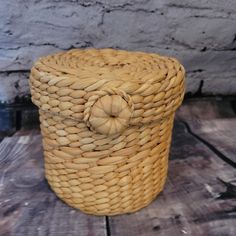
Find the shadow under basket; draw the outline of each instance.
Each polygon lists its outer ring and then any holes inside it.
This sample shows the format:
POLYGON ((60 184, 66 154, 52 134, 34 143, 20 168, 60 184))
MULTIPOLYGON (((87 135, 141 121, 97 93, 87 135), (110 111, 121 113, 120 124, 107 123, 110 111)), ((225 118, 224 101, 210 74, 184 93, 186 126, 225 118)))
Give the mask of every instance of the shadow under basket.
POLYGON ((134 212, 148 205, 163 189, 167 175, 169 150, 171 139, 174 116, 176 110, 182 102, 184 93, 184 68, 176 59, 148 53, 108 49, 76 49, 47 56, 39 59, 31 70, 30 81, 32 100, 39 108, 44 151, 46 177, 51 187, 58 197, 71 206, 89 214, 100 215, 113 215, 134 212))

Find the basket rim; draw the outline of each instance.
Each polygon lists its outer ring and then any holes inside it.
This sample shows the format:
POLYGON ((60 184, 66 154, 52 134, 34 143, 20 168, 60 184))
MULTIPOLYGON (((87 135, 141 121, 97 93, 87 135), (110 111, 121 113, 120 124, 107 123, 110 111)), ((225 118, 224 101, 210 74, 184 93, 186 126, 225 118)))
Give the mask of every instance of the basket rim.
MULTIPOLYGON (((147 123, 147 116, 153 115, 153 121, 166 117, 175 111, 182 102, 184 94, 184 83, 185 71, 183 66, 175 58, 163 56, 156 54, 137 51, 129 51, 103 48, 105 49, 75 49, 46 56, 39 59, 34 65, 31 70, 30 79, 30 86, 32 95, 37 94, 37 99, 33 96, 31 101, 44 111, 55 113, 45 100, 55 100, 55 91, 49 87, 55 87, 58 99, 62 96, 71 96, 81 90, 81 97, 87 99, 95 93, 107 89, 118 89, 129 95, 133 101, 135 107, 134 112, 137 116, 131 119, 131 124, 143 123, 147 123), (142 120, 138 115, 140 109, 143 110, 142 120), (103 65, 107 59, 110 64, 105 66, 103 65), (147 101, 152 101, 154 105, 149 106, 147 101), (140 107, 140 103, 144 103, 145 106, 140 107), (156 115, 150 110, 156 110, 156 115), (141 96, 144 101, 139 101, 141 96), (126 67, 128 60, 130 65, 126 67), (124 61, 120 60, 122 55, 124 61), (131 71, 132 67, 135 71, 131 71)), ((82 120, 83 118, 74 111, 70 111, 68 117, 82 120)), ((64 115, 59 110, 57 114, 64 115)))
MULTIPOLYGON (((137 73, 129 74, 129 82, 136 83, 140 85, 144 83, 150 84, 154 84, 177 75, 178 71, 185 74, 184 68, 176 58, 164 56, 156 53, 152 53, 137 51, 120 50, 108 48, 94 49, 96 48, 90 48, 86 49, 74 49, 55 53, 39 58, 34 64, 33 68, 38 69, 42 72, 47 73, 53 80, 53 76, 61 76, 66 80, 71 79, 69 80, 87 79, 98 80, 97 73, 102 74, 101 78, 107 73, 111 73, 115 80, 122 80, 124 75, 132 69, 137 70, 137 73), (86 61, 82 61, 84 57, 86 57, 86 61), (121 72, 117 76, 116 71, 121 72), (143 70, 145 74, 142 74, 143 70)), ((104 78, 109 81, 110 78, 104 78)))

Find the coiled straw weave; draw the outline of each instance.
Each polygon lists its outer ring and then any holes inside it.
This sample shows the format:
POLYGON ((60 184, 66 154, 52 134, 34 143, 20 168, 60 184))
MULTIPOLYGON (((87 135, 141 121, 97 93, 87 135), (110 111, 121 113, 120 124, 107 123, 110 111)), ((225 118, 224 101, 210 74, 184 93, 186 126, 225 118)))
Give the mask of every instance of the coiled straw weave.
POLYGON ((137 211, 150 203, 163 188, 166 178, 168 163, 168 157, 174 113, 182 101, 184 92, 184 69, 176 59, 165 57, 155 54, 107 49, 92 49, 82 50, 76 49, 41 58, 35 64, 31 71, 30 82, 32 100, 40 109, 41 130, 43 138, 46 177, 51 187, 59 197, 71 206, 80 209, 85 212, 97 215, 112 215, 137 211))

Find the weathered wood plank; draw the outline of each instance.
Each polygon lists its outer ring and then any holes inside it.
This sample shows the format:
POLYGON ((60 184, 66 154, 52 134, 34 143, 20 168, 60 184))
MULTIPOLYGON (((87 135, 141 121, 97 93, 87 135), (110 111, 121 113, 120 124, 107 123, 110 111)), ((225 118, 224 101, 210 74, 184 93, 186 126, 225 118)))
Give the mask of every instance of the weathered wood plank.
POLYGON ((194 137, 188 133, 184 125, 177 122, 175 126, 171 154, 171 160, 169 166, 169 172, 167 184, 162 194, 150 205, 139 212, 129 215, 123 215, 109 218, 111 235, 113 236, 120 235, 125 236, 140 235, 151 236, 155 235, 164 236, 192 235, 201 236, 205 235, 216 236, 224 235, 231 236, 236 236, 236 197, 234 185, 226 184, 236 179, 236 172, 234 168, 221 160, 206 146, 194 137))
POLYGON ((41 236, 80 235, 101 236, 106 235, 106 225, 104 217, 89 216, 73 209, 60 201, 50 189, 44 177, 41 140, 41 136, 33 132, 23 136, 14 136, 3 140, 0 145, 0 233, 1 236, 41 236))
MULTIPOLYGON (((109 217, 110 229, 110 235, 136 235, 143 235, 147 236, 158 235, 170 236, 187 235, 210 235, 216 236, 225 235, 229 236, 236 235, 236 190, 235 185, 236 171, 222 160, 198 140, 188 133, 183 123, 176 122, 171 154, 169 177, 164 192, 148 207, 134 214, 113 217, 109 217)), ((20 131, 10 138, 5 138, 0 145, 0 235, 53 235, 106 235, 105 218, 88 216, 67 206, 55 197, 44 180, 43 169, 41 140, 38 129, 33 131, 20 131)), ((231 156, 235 153, 233 142, 235 138, 234 127, 235 122, 233 113, 227 109, 227 114, 221 112, 217 106, 207 105, 203 106, 202 102, 199 106, 185 106, 178 118, 187 122, 194 131, 198 131, 198 135, 203 137, 213 144, 226 155, 231 156), (223 115, 231 119, 222 119, 223 115), (205 108, 208 113, 203 113, 205 108)))
POLYGON ((235 143, 236 137, 236 115, 231 107, 229 102, 223 102, 223 101, 216 103, 216 101, 191 101, 186 103, 182 106, 177 114, 178 119, 187 123, 193 133, 197 135, 213 146, 222 153, 225 157, 232 161, 236 166, 236 147, 235 143))
POLYGON ((219 151, 236 164, 236 118, 232 119, 216 119, 209 121, 204 121, 198 122, 197 127, 197 129, 195 123, 190 123, 191 125, 191 129, 201 137, 203 138, 216 147, 219 151))
POLYGON ((179 117, 184 118, 190 120, 206 120, 226 118, 233 118, 236 116, 235 111, 234 105, 235 103, 235 99, 229 99, 231 98, 225 99, 218 98, 213 97, 213 98, 190 99, 186 99, 181 106, 177 111, 176 115, 177 119, 179 117))

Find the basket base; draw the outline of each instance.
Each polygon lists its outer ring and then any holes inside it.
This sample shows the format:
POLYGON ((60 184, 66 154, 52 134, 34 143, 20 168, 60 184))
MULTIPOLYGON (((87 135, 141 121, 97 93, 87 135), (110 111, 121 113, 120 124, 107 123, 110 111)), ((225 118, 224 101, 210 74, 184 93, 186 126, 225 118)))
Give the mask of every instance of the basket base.
POLYGON ((73 205, 72 207, 69 203, 68 205, 75 209, 79 210, 84 213, 86 214, 98 216, 113 216, 127 214, 131 214, 139 211, 145 208, 155 200, 162 191, 160 191, 154 198, 150 200, 146 203, 141 206, 138 207, 131 210, 129 210, 121 212, 105 213, 105 214, 93 212, 86 211, 78 208, 75 208, 73 205))
POLYGON ((111 209, 107 209, 101 212, 95 211, 89 211, 84 209, 80 207, 75 206, 75 204, 69 202, 65 199, 60 196, 60 194, 59 194, 53 190, 53 186, 51 186, 48 180, 49 185, 54 193, 55 193, 60 200, 69 206, 86 214, 98 216, 112 216, 125 214, 129 214, 134 213, 146 207, 155 200, 158 196, 163 190, 165 185, 166 180, 164 180, 162 185, 161 187, 152 198, 149 198, 147 202, 144 202, 136 207, 125 207, 128 209, 125 209, 117 211, 118 210, 111 211, 111 209))

